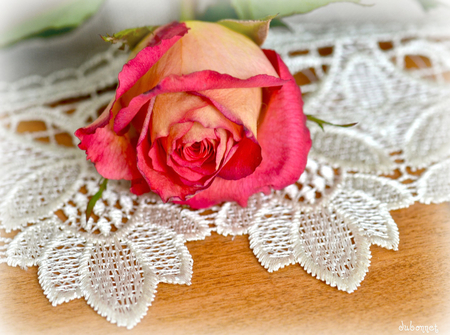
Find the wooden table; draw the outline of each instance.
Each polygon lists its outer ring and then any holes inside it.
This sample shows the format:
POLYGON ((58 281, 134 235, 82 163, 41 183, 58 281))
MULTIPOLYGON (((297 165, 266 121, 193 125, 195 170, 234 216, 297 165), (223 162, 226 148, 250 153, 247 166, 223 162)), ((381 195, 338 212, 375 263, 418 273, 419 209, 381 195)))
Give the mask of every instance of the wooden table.
POLYGON ((37 267, 26 270, 0 265, 0 334, 236 334, 389 334, 406 333, 398 329, 402 325, 427 326, 436 325, 440 334, 450 334, 450 203, 444 203, 439 205, 427 205, 417 204, 407 209, 393 211, 392 216, 398 225, 400 233, 399 251, 389 251, 377 246, 371 246, 372 260, 368 273, 358 290, 351 294, 337 290, 310 276, 299 265, 292 265, 273 273, 268 273, 258 262, 250 249, 247 236, 225 237, 215 234, 203 241, 186 243, 194 260, 194 273, 191 286, 159 284, 157 295, 145 318, 131 331, 112 325, 99 315, 81 299, 53 307, 44 295, 37 279, 37 267))

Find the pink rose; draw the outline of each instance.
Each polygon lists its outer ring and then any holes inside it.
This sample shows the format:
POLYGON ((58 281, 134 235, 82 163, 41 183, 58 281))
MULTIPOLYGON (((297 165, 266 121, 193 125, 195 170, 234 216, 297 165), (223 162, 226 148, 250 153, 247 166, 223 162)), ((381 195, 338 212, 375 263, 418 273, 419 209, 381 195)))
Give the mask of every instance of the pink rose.
POLYGON ((76 135, 81 141, 79 147, 87 152, 87 158, 94 163, 99 174, 108 179, 123 179, 131 181, 131 192, 139 195, 151 191, 157 193, 163 200, 186 204, 196 208, 205 208, 224 201, 235 201, 245 207, 250 195, 259 192, 269 193, 271 188, 281 189, 297 181, 304 169, 311 143, 302 108, 301 93, 287 67, 274 51, 261 49, 252 39, 263 42, 269 23, 253 22, 210 23, 191 21, 162 26, 141 42, 119 75, 119 83, 114 99, 97 120, 87 127, 77 130, 76 135))

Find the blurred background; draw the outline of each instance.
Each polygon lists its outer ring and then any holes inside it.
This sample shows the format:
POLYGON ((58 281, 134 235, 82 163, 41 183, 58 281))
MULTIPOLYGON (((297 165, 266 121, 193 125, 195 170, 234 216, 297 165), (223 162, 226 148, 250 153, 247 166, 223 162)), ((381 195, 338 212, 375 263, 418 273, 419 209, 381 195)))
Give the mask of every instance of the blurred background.
MULTIPOLYGON (((158 25, 179 19, 181 4, 181 0, 133 0, 129 1, 119 0, 106 0, 101 5, 97 13, 76 29, 68 33, 45 39, 39 38, 23 41, 8 47, 0 48, 0 81, 11 82, 30 75, 47 75, 53 71, 69 67, 76 67, 100 51, 108 48, 109 44, 102 41, 99 35, 112 34, 123 29, 146 25, 158 25)), ((336 22, 376 22, 380 24, 384 22, 416 23, 422 21, 440 22, 444 24, 449 24, 450 18, 450 0, 440 0, 441 6, 424 11, 418 0, 362 0, 362 3, 370 6, 362 6, 351 3, 333 3, 309 13, 291 17, 284 20, 298 22, 316 22, 325 24, 332 21, 336 22)), ((8 1, 2 0, 0 11, 0 34, 28 20, 34 16, 48 11, 70 1, 66 0, 22 0, 8 1)), ((200 0, 200 8, 204 8, 215 0, 200 0)), ((431 0, 421 0, 426 2, 431 0)))

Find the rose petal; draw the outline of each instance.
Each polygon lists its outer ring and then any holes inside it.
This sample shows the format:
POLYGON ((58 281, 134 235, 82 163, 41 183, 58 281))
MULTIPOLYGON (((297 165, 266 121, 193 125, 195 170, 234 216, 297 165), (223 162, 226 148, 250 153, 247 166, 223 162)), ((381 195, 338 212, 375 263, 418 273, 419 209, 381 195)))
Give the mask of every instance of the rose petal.
POLYGON ((206 164, 210 164, 208 166, 208 170, 207 174, 209 174, 213 173, 215 169, 214 170, 215 165, 209 162, 212 160, 213 162, 213 153, 206 153, 204 157, 189 160, 188 157, 182 157, 178 152, 174 151, 171 155, 171 157, 177 164, 185 166, 193 169, 197 172, 202 173, 203 169, 202 166, 206 164), (197 170, 200 169, 202 170, 197 170))
MULTIPOLYGON (((149 91, 133 98, 130 102, 128 106, 120 110, 115 117, 114 125, 114 129, 118 134, 128 125, 138 112, 142 106, 152 98, 164 93, 185 92, 196 92, 208 90, 232 88, 276 87, 284 84, 285 80, 271 76, 265 75, 258 75, 244 80, 236 78, 226 74, 221 74, 214 71, 204 70, 206 71, 196 72, 184 76, 171 75, 163 79, 159 84, 149 91)), ((233 115, 224 115, 234 122, 239 120, 238 116, 232 119, 233 115)))
POLYGON ((257 192, 269 192, 270 188, 281 189, 297 181, 306 166, 307 154, 311 146, 309 132, 306 126, 306 118, 302 111, 302 103, 300 91, 288 69, 279 56, 272 50, 263 50, 282 79, 289 80, 280 90, 272 90, 267 100, 268 105, 258 130, 258 140, 262 150, 262 162, 256 169, 254 173, 245 178, 238 180, 227 180, 217 177, 210 187, 200 192, 192 198, 185 202, 181 202, 189 205, 194 208, 205 208, 224 201, 236 201, 242 206, 246 206, 248 197, 257 192))
POLYGON ((78 129, 75 133, 75 134, 82 142, 82 137, 85 135, 94 133, 97 128, 105 127, 108 123, 110 118, 110 114, 109 112, 112 106, 114 101, 111 101, 101 114, 94 122, 87 126, 83 128, 78 129))
MULTIPOLYGON (((185 201, 187 197, 201 190, 203 188, 192 187, 182 183, 176 174, 169 171, 166 174, 155 170, 152 166, 152 161, 148 154, 150 147, 148 140, 143 140, 137 147, 137 163, 139 170, 149 186, 149 188, 160 196, 165 203, 175 197, 179 200, 185 201)), ((142 188, 136 187, 137 192, 142 188)), ((131 188, 131 192, 136 189, 131 188)), ((160 146, 156 147, 160 150, 160 146)))
POLYGON ((99 174, 108 179, 120 179, 131 180, 141 177, 136 164, 136 152, 132 144, 128 135, 123 136, 119 136, 112 131, 110 123, 105 127, 96 129, 95 133, 91 134, 85 134, 81 128, 75 133, 81 140, 79 146, 81 150, 86 150, 87 158, 94 163, 99 174))
POLYGON ((229 180, 238 180, 248 176, 254 172, 257 167, 261 164, 262 159, 261 152, 261 148, 259 144, 246 137, 244 137, 239 143, 236 151, 230 159, 222 168, 218 176, 224 179, 229 180))
MULTIPOLYGON (((226 27, 219 24, 195 21, 185 22, 190 30, 188 34, 180 27, 168 27, 164 30, 167 31, 165 38, 172 37, 172 39, 161 40, 160 46, 176 37, 183 36, 182 40, 171 45, 163 56, 158 55, 159 48, 154 50, 150 47, 145 48, 141 51, 124 67, 123 74, 125 85, 124 89, 128 91, 113 108, 113 115, 121 108, 127 108, 133 99, 143 93, 145 89, 153 88, 160 79, 172 75, 182 75, 205 71, 212 71, 220 73, 225 73, 233 77, 246 80, 257 75, 268 75, 277 78, 277 74, 260 48, 249 38, 226 27), (130 71, 132 85, 128 86, 128 68, 138 65, 140 69, 136 74, 130 71), (148 57, 149 52, 152 56, 150 62, 140 62, 148 57), (152 62, 154 52, 159 58, 157 62, 152 62), (137 75, 141 76, 139 80, 134 80, 137 75), (179 34, 172 33, 175 30, 179 30, 179 34)), ((122 125, 115 124, 114 131, 119 132, 129 123, 129 119, 122 125)), ((253 133, 256 127, 254 124, 255 118, 251 122, 253 133)), ((135 111, 141 109, 136 104, 133 108, 135 111)), ((117 96, 124 93, 118 89, 117 96)), ((255 87, 267 87, 264 85, 258 85, 255 87)), ((202 90, 195 88, 191 90, 197 91, 202 90)), ((255 113, 259 112, 258 105, 255 113)), ((259 98, 254 101, 261 102, 259 98)), ((184 89, 179 91, 188 91, 184 89)), ((252 100, 248 99, 238 101, 252 100)), ((236 86, 228 86, 232 88, 236 86)))
MULTIPOLYGON (((206 173, 209 166, 201 167, 198 171, 195 169, 185 170, 183 166, 175 166, 171 160, 164 161, 167 156, 167 152, 162 143, 165 138, 159 138, 150 146, 148 131, 149 123, 145 122, 137 147, 137 162, 138 168, 151 190, 159 195, 163 201, 185 201, 198 192, 210 186, 219 171, 215 169, 210 173, 206 173), (201 174, 201 179, 196 179, 199 177, 198 173, 201 174)), ((177 127, 186 126, 184 130, 176 131, 170 135, 180 137, 180 134, 190 132, 189 123, 173 125, 177 127)), ((130 191, 139 193, 144 189, 138 180, 132 187, 130 191)), ((222 163, 226 164, 227 160, 235 153, 238 147, 229 145, 227 149, 229 153, 227 159, 222 163)), ((172 143, 176 141, 174 138, 166 141, 172 143)), ((232 138, 229 143, 233 142, 232 138)))
MULTIPOLYGON (((272 76, 277 76, 276 72, 262 51, 251 39, 244 35, 224 26, 215 23, 195 21, 189 21, 185 23, 189 29, 189 33, 185 35, 181 41, 174 46, 174 52, 176 48, 180 49, 178 54, 182 61, 182 74, 186 74, 199 71, 208 70, 213 70, 220 73, 226 73, 234 77, 242 79, 246 79, 259 74, 264 74, 272 76)), ((174 61, 171 58, 169 62, 174 61)))
MULTIPOLYGON (((169 136, 168 136, 163 140, 166 142, 164 147, 166 151, 168 154, 172 154, 174 150, 176 150, 177 141, 190 131, 190 129, 194 126, 194 122, 184 122, 182 123, 177 123, 173 124, 170 128, 169 136)), ((151 141, 152 144, 155 141, 151 141)))
MULTIPOLYGON (((115 107, 115 102, 126 92, 135 85, 146 72, 150 68, 166 53, 169 48, 185 34, 188 30, 184 23, 172 23, 158 29, 148 42, 149 46, 127 63, 119 74, 119 85, 116 92, 116 97, 114 101, 110 103, 98 119, 88 126, 77 130, 75 134, 82 142, 78 145, 82 150, 86 150, 87 156, 96 166, 97 171, 104 177, 110 179, 124 179, 128 180, 135 179, 140 177, 136 162, 136 152, 131 144, 131 140, 129 136, 117 136, 112 129, 107 123, 111 116, 110 110, 115 107)), ((143 103, 136 112, 137 113, 145 105, 143 103)), ((121 102, 117 104, 120 109, 121 102)), ((134 94, 139 94, 143 92, 131 93, 134 94)), ((125 127, 121 129, 123 131, 125 127)))
POLYGON ((194 21, 187 21, 185 23, 189 31, 162 56, 150 72, 152 77, 164 77, 170 74, 182 75, 200 71, 209 70, 215 71, 221 73, 226 73, 237 78, 246 79, 259 74, 265 74, 273 76, 277 76, 276 72, 259 47, 248 37, 224 25, 206 22, 194 21))
MULTIPOLYGON (((135 139, 131 140, 129 134, 125 134, 120 136, 113 132, 110 122, 106 127, 96 129, 93 134, 85 134, 83 129, 77 130, 75 134, 82 140, 79 145, 80 149, 85 150, 88 158, 94 163, 99 174, 108 179, 121 179, 130 180, 141 179, 142 177, 137 167, 137 157, 135 147, 136 143, 135 139)), ((154 102, 153 98, 148 105, 147 116, 145 121, 143 127, 148 127, 149 122, 154 102)), ((148 192, 143 191, 140 194, 148 192)), ((107 110, 102 113, 106 114, 107 110)))
POLYGON ((224 161, 224 156, 226 156, 226 153, 229 153, 234 144, 234 140, 230 135, 228 138, 226 130, 220 128, 215 130, 215 132, 219 140, 219 145, 217 146, 215 154, 216 154, 215 167, 217 171, 221 165, 224 161))
MULTIPOLYGON (((171 167, 180 177, 180 178, 188 180, 190 182, 198 182, 194 185, 198 185, 201 179, 205 177, 205 175, 197 172, 187 166, 189 164, 182 164, 184 163, 189 163, 185 161, 178 162, 171 159, 173 151, 167 155, 167 165, 171 167)), ((200 142, 206 138, 215 138, 215 134, 214 130, 209 128, 205 128, 200 124, 194 121, 191 128, 177 141, 181 141, 184 146, 188 143, 200 142)), ((190 185, 193 186, 194 184, 190 185)))
POLYGON ((149 103, 146 115, 144 120, 142 124, 141 130, 138 141, 137 145, 138 145, 147 138, 148 134, 148 129, 150 125, 150 122, 155 101, 155 98, 152 98, 149 103))
MULTIPOLYGON (((118 76, 119 84, 116 93, 115 101, 118 101, 120 106, 126 106, 132 98, 148 90, 149 87, 154 87, 161 77, 157 76, 153 73, 148 73, 151 68, 156 64, 179 39, 187 33, 188 29, 184 23, 175 22, 158 28, 149 38, 144 40, 137 48, 148 45, 138 52, 135 57, 131 59, 124 65, 122 70, 118 76)), ((117 111, 119 106, 113 108, 117 111)))
POLYGON ((166 159, 167 155, 163 148, 160 140, 155 141, 148 151, 148 155, 152 163, 152 168, 159 172, 165 173, 167 172, 166 159))
POLYGON ((262 90, 260 86, 256 88, 238 88, 214 90, 202 91, 198 92, 199 96, 206 98, 230 120, 237 124, 245 126, 247 137, 257 137, 257 128, 258 118, 261 110, 262 96, 262 90))
MULTIPOLYGON (((183 180, 184 184, 191 186, 196 186, 203 187, 204 181, 201 180, 205 178, 205 174, 203 174, 199 173, 192 169, 191 168, 180 165, 175 162, 169 156, 169 160, 167 161, 167 165, 173 169, 180 177, 181 180, 183 180)), ((210 177, 207 174, 206 177, 210 177)), ((214 171, 211 173, 214 174, 214 171)))
POLYGON ((151 190, 148 184, 144 178, 139 178, 131 181, 131 186, 130 191, 134 194, 138 195, 142 195, 151 191, 151 190))
POLYGON ((157 96, 153 111, 153 115, 151 131, 151 140, 154 141, 159 137, 167 137, 170 128, 174 123, 197 122, 201 124, 206 128, 221 128, 230 131, 233 135, 235 140, 239 140, 241 135, 241 127, 229 120, 206 100, 194 95, 183 92, 176 93, 165 93, 157 96))
POLYGON ((203 127, 199 122, 193 122, 193 126, 190 129, 181 139, 182 143, 191 143, 200 142, 204 139, 206 138, 211 139, 215 139, 216 135, 214 129, 210 128, 203 127))
MULTIPOLYGON (((177 138, 181 137, 189 131, 192 127, 194 123, 182 123, 174 125, 174 126, 170 135, 169 139, 165 138, 159 139, 153 142, 148 152, 148 155, 150 158, 154 169, 160 172, 167 173, 167 167, 166 163, 168 155, 169 155, 176 149, 172 146, 168 147, 167 143, 175 144, 177 138)), ((140 134, 143 141, 148 138, 147 130, 140 134)), ((146 130, 150 126, 147 122, 144 126, 146 130)), ((140 145, 141 141, 137 144, 140 145)))
MULTIPOLYGON (((208 106, 208 102, 184 92, 178 93, 167 93, 161 94, 156 97, 153 112, 152 124, 150 129, 152 142, 156 140, 159 137, 165 137, 169 135, 171 125, 175 123, 183 123, 187 121, 183 119, 184 115, 194 110, 201 109, 208 106)), ((192 121, 194 120, 187 120, 192 121)))
MULTIPOLYGON (((150 190, 158 194, 164 202, 174 199, 184 201, 190 196, 211 184, 211 179, 207 184, 202 187, 195 187, 185 184, 180 178, 172 169, 166 165, 167 154, 162 144, 162 138, 158 139, 154 144, 150 146, 149 123, 151 113, 148 113, 142 129, 141 135, 136 148, 137 154, 137 166, 141 174, 144 178, 150 190), (154 168, 157 167, 159 171, 154 168)), ((136 194, 142 194, 141 192, 145 191, 145 186, 142 185, 142 180, 133 180, 131 191, 136 194)), ((193 124, 185 123, 174 125, 178 127, 184 127, 180 131, 174 132, 171 136, 179 137, 189 130, 193 124)))

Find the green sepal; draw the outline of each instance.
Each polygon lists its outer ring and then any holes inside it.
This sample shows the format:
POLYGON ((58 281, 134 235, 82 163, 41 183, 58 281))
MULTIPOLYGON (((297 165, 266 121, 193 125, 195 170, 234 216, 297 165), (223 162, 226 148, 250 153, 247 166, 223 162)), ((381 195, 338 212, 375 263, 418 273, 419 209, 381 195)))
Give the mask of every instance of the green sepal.
POLYGON ((307 120, 314 122, 323 130, 324 130, 324 125, 328 125, 332 126, 341 127, 345 128, 350 127, 357 125, 357 122, 348 124, 344 124, 340 125, 341 124, 335 124, 328 122, 307 114, 307 120))
POLYGON ((131 51, 138 43, 148 35, 154 31, 158 26, 145 26, 141 27, 126 29, 114 34, 111 36, 109 35, 105 36, 101 36, 104 41, 109 42, 114 44, 118 43, 122 43, 121 49, 123 50, 126 44, 131 51))
POLYGON ((269 29, 271 20, 277 16, 269 16, 259 20, 248 20, 244 21, 240 20, 227 19, 219 21, 217 23, 246 36, 253 40, 257 45, 261 46, 265 40, 267 36, 269 29))
POLYGON ((35 16, 35 17, 0 34, 0 47, 8 46, 23 40, 40 37, 43 38, 66 33, 76 28, 90 17, 97 12, 104 0, 74 0, 66 4, 62 5, 42 14, 35 16))
POLYGON ((106 190, 108 179, 104 178, 102 178, 99 183, 99 190, 89 201, 86 210, 86 223, 92 215, 93 209, 98 200, 100 200, 104 191, 105 190, 106 190))

